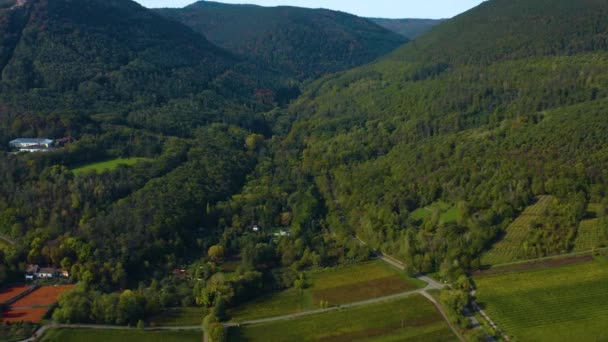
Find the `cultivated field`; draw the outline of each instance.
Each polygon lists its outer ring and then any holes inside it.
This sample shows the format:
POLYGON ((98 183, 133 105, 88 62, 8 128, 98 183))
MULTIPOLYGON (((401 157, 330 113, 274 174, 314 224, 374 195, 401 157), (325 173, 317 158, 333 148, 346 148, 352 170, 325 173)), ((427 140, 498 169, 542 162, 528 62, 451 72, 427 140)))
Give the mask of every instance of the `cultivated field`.
POLYGON ((331 312, 284 321, 229 329, 229 341, 325 341, 329 342, 356 341, 458 341, 447 324, 429 301, 420 295, 413 295, 406 298, 343 310, 331 312))
POLYGON ((318 308, 321 301, 327 301, 329 306, 354 302, 372 298, 376 298, 415 289, 424 286, 423 282, 409 277, 379 260, 354 265, 338 267, 315 271, 307 273, 308 287, 303 290, 291 289, 278 293, 270 294, 252 301, 229 312, 235 321, 239 321, 257 318, 270 317, 318 308))
POLYGON ((192 326, 196 325, 201 324, 203 318, 206 314, 206 309, 199 307, 185 307, 183 308, 177 308, 166 310, 160 314, 154 317, 149 320, 149 325, 158 326, 192 326))
POLYGON ((27 285, 15 285, 4 289, 4 290, 0 291, 0 303, 4 303, 12 299, 25 292, 31 288, 31 286, 27 285))
POLYGON ((523 341, 608 341, 608 332, 605 328, 608 324, 608 297, 606 293, 608 286, 608 261, 600 259, 589 262, 549 268, 539 268, 530 270, 475 277, 478 301, 486 310, 490 317, 509 335, 523 341))
POLYGON ((588 207, 588 212, 595 216, 594 218, 587 219, 580 222, 575 242, 573 251, 576 252, 588 251, 601 246, 602 238, 602 228, 601 223, 602 223, 600 210, 601 206, 596 203, 590 203, 588 207))
POLYGON ((71 170, 74 174, 78 174, 90 172, 94 171, 100 173, 113 170, 117 168, 118 166, 123 165, 129 166, 137 164, 141 162, 148 162, 152 160, 148 158, 133 157, 135 158, 120 158, 112 160, 84 165, 71 170))
POLYGON ((37 289, 14 302, 8 309, 8 310, 2 313, 2 322, 26 322, 39 323, 51 306, 57 302, 59 296, 66 291, 70 290, 75 286, 71 285, 64 285, 62 286, 44 286, 37 289))
POLYGON ((203 342, 203 336, 201 331, 149 331, 127 330, 112 330, 90 329, 53 329, 46 332, 41 341, 48 342, 79 342, 83 341, 90 342, 105 342, 109 341, 116 342, 203 342))
POLYGON ((14 307, 42 306, 54 305, 58 300, 58 298, 62 293, 72 289, 75 285, 62 285, 60 286, 44 286, 37 289, 32 292, 24 297, 18 300, 11 305, 14 307))
POLYGON ((523 243, 530 232, 531 228, 531 223, 535 220, 541 219, 544 215, 544 213, 553 198, 552 196, 539 196, 538 201, 534 204, 526 208, 523 213, 512 222, 507 228, 505 236, 498 242, 494 245, 492 249, 482 256, 482 264, 487 265, 493 265, 512 262, 518 260, 519 253, 523 243))

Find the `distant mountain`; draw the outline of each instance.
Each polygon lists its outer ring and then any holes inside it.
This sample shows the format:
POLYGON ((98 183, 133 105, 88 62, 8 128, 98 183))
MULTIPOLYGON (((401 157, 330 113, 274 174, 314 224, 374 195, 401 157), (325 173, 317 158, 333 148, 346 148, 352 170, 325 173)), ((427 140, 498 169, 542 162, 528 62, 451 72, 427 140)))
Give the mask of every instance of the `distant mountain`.
POLYGON ((368 19, 383 27, 399 34, 411 40, 416 38, 445 21, 445 19, 395 19, 373 18, 368 19))
POLYGON ((265 7, 250 5, 234 5, 205 1, 201 1, 181 9, 157 9, 158 13, 182 22, 205 36, 212 42, 234 53, 246 56, 301 79, 310 79, 324 74, 343 70, 369 62, 393 50, 407 41, 404 37, 387 30, 365 19, 345 13, 321 9, 310 9, 291 7, 265 7))
POLYGON ((59 112, 103 118, 173 134, 185 134, 200 125, 211 122, 241 120, 232 115, 246 116, 255 106, 257 89, 280 87, 272 73, 260 70, 231 53, 216 46, 186 26, 167 19, 131 1, 121 0, 29 0, 25 6, 0 12, 0 100, 15 112, 59 112))

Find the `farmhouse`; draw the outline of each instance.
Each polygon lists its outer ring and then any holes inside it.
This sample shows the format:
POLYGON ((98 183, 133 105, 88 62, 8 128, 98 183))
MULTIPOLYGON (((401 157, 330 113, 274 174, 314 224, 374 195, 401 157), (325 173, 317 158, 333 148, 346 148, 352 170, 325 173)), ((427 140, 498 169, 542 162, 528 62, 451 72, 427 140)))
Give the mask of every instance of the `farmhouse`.
POLYGON ((40 268, 38 272, 35 274, 37 278, 52 278, 56 276, 57 274, 57 270, 54 268, 40 268))

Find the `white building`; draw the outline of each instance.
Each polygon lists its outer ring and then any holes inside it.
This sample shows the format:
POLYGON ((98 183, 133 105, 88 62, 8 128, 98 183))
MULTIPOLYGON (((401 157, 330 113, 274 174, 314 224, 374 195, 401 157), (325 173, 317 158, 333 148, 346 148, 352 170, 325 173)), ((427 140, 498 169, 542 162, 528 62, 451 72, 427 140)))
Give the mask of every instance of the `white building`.
POLYGON ((30 147, 38 146, 46 148, 50 148, 53 144, 53 140, 49 139, 39 138, 19 138, 9 142, 10 147, 17 149, 27 148, 30 147))

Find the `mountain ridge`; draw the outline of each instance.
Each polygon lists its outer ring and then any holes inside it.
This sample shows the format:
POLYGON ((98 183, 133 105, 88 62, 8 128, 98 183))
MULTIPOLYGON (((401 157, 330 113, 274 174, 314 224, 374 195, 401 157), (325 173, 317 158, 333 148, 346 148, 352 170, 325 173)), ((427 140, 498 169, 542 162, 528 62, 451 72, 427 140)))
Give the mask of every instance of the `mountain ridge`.
POLYGON ((347 13, 321 9, 311 9, 287 6, 269 7, 250 5, 236 5, 202 1, 193 4, 181 9, 155 9, 159 13, 189 26, 216 44, 233 52, 286 72, 300 79, 311 79, 324 74, 343 70, 369 62, 407 42, 405 38, 366 20, 347 13), (229 21, 232 25, 226 26, 229 21))

